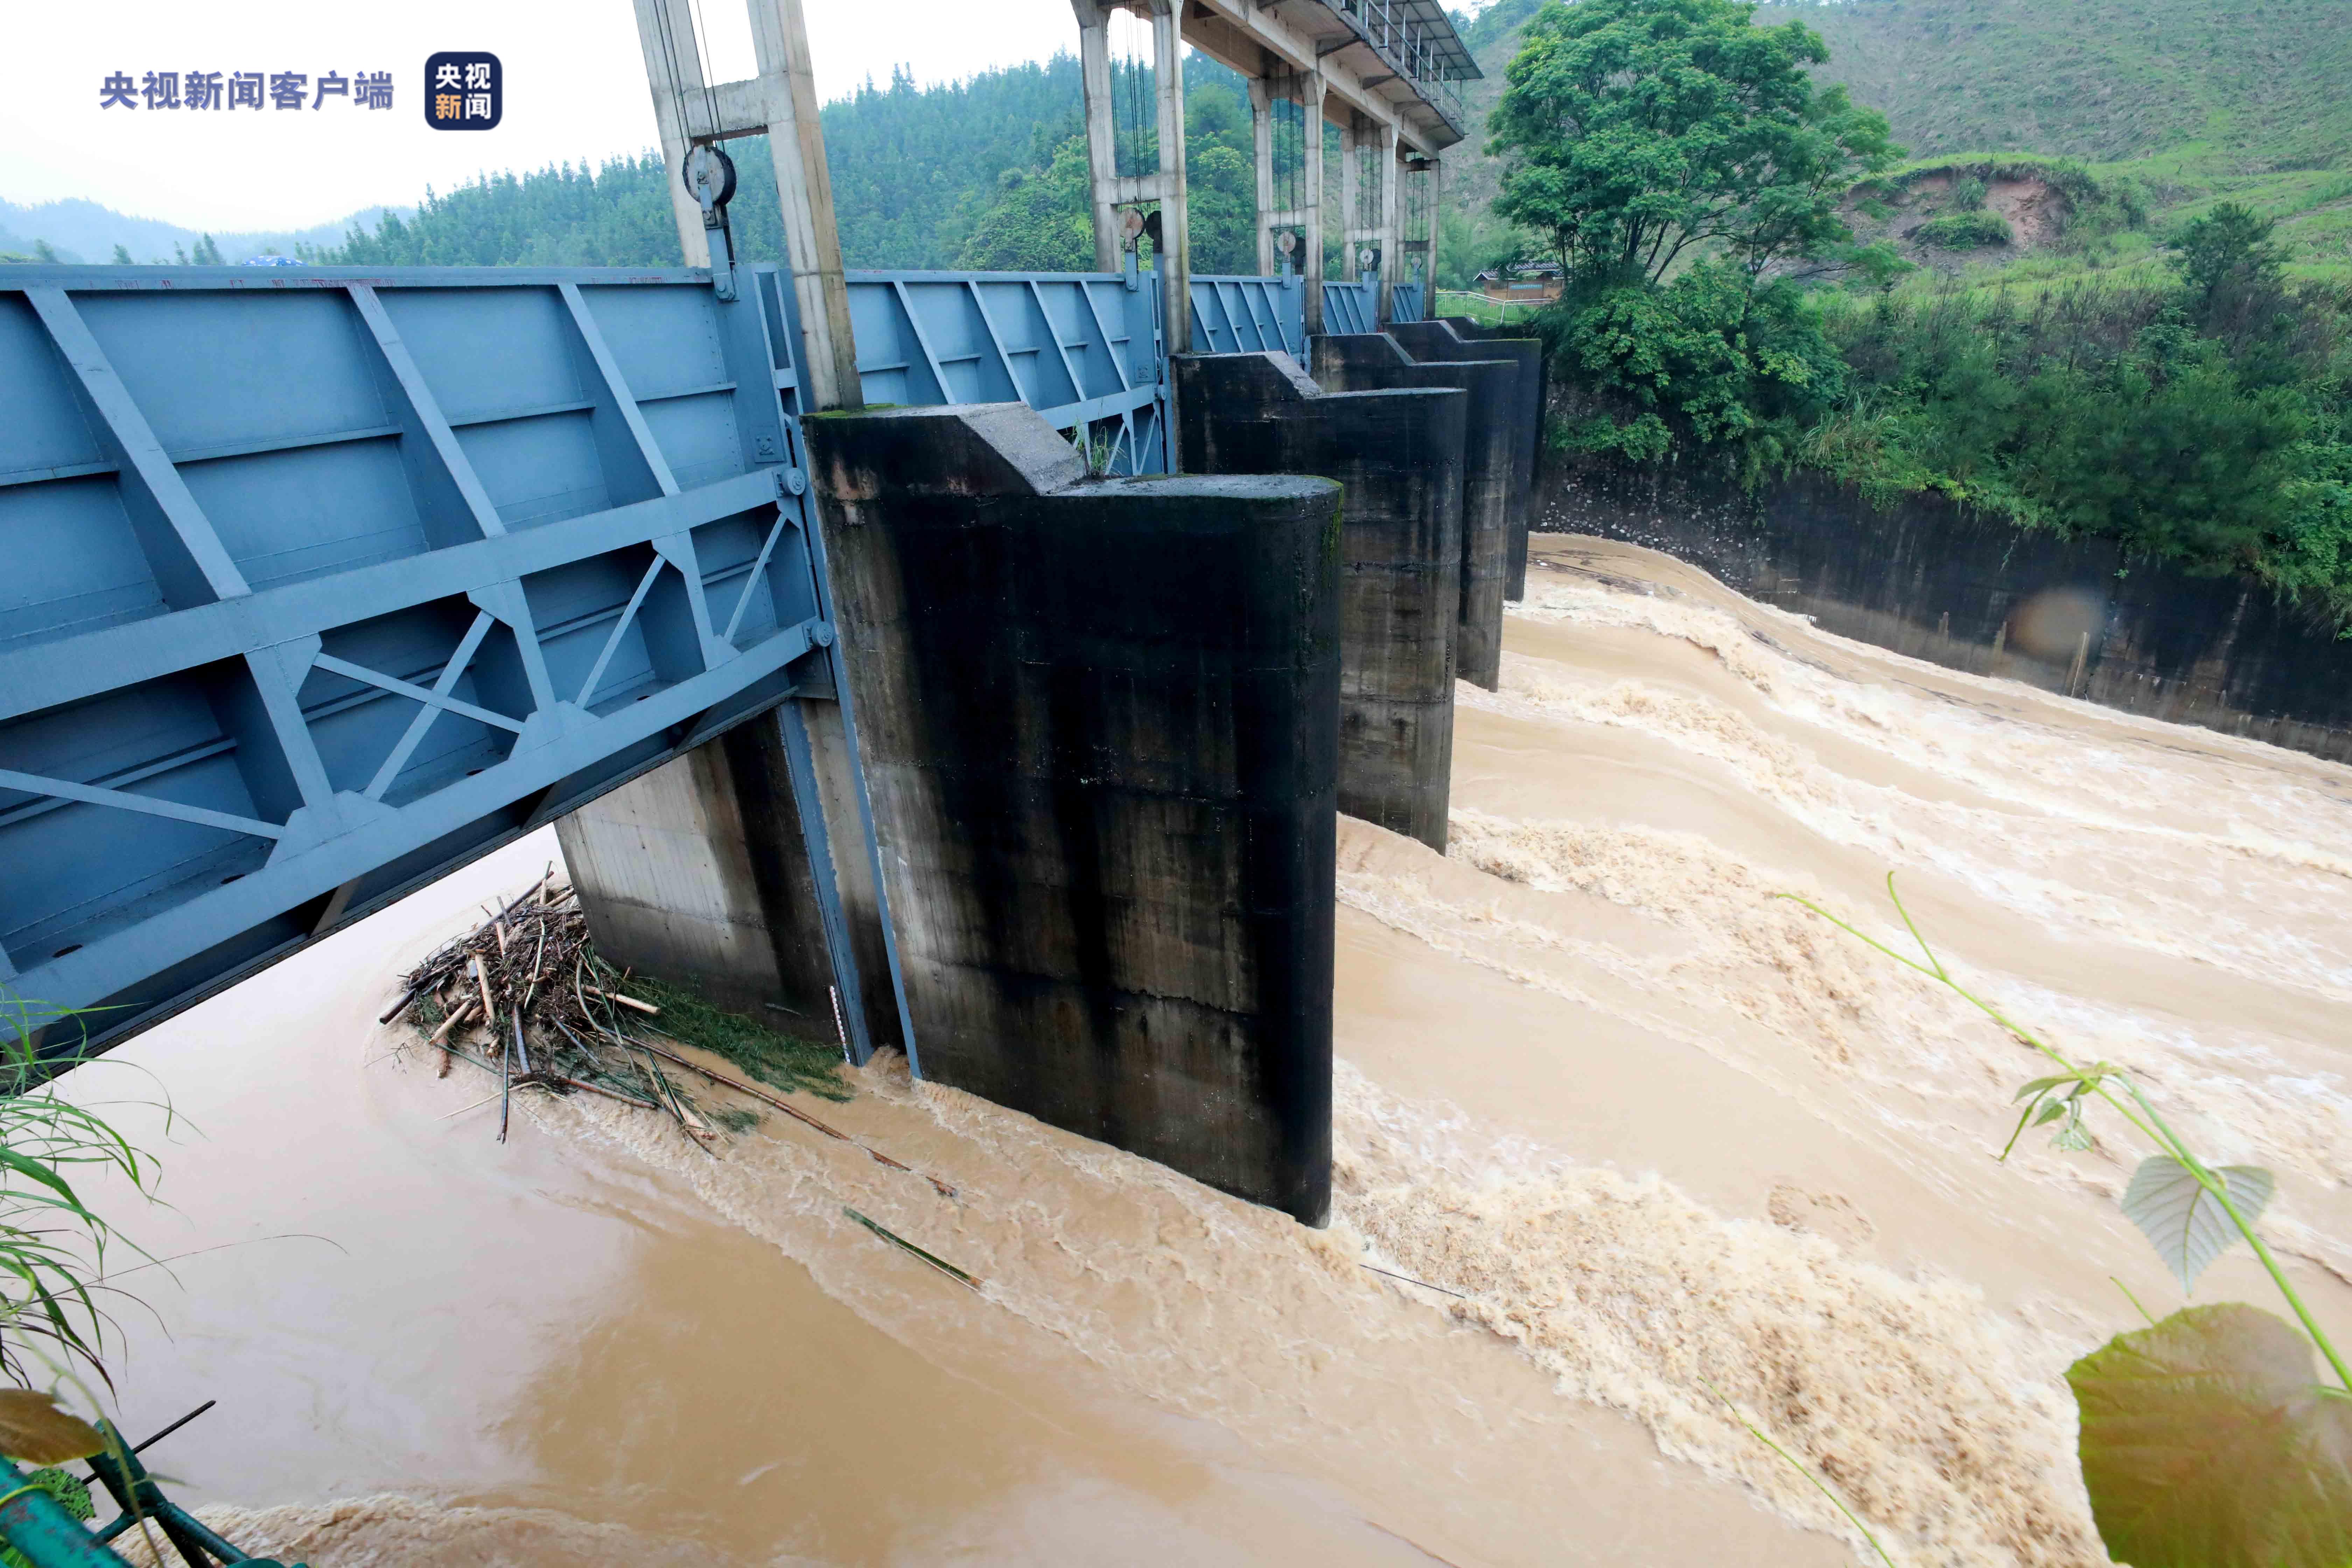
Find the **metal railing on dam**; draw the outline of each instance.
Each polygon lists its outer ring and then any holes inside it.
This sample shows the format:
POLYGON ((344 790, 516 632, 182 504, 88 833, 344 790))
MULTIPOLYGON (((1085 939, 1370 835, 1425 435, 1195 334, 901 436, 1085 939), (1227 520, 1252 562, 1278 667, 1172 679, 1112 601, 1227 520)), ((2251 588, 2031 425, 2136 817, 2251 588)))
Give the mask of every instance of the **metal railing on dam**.
MULTIPOLYGON (((846 277, 863 391, 867 405, 933 405, 1023 401, 1065 434, 1084 429, 1104 471, 1132 474, 1167 470, 1165 357, 1159 340, 1160 298, 1156 274, 1131 270, 1125 274, 851 271, 846 277)), ((761 268, 774 320, 775 270, 761 268)), ((796 409, 796 386, 787 376, 779 383, 796 409)))
POLYGON ((87 1008, 93 1036, 117 1036, 706 740, 808 681, 834 690, 822 550, 794 421, 775 393, 790 376, 790 290, 723 300, 706 271, 502 268, 380 270, 16 267, 0 275, 0 527, 13 563, 0 600, 0 985, 51 1005, 87 1008))

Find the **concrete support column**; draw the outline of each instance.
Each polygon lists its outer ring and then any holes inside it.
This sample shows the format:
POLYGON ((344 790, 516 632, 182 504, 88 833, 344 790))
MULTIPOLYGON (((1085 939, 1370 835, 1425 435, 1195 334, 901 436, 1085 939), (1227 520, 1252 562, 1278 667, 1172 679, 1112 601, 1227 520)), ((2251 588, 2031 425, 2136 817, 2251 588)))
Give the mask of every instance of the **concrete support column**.
POLYGON ((1398 141, 1394 126, 1382 123, 1377 130, 1377 148, 1374 162, 1377 172, 1375 237, 1381 258, 1376 321, 1384 324, 1391 319, 1391 296, 1394 284, 1401 276, 1402 252, 1400 248, 1398 141))
POLYGON ((1071 0, 1079 26, 1084 110, 1088 152, 1090 205, 1096 245, 1096 270, 1106 272, 1119 270, 1122 244, 1115 202, 1117 177, 1116 144, 1108 31, 1108 9, 1098 0, 1071 0))
POLYGON ((1438 277, 1443 238, 1444 163, 1441 158, 1431 156, 1426 177, 1427 247, 1423 268, 1423 320, 1434 320, 1439 314, 1438 277))
POLYGON ((1274 208, 1273 156, 1273 96, 1270 84, 1265 78, 1252 78, 1247 84, 1252 115, 1255 179, 1256 270, 1261 277, 1276 274, 1277 254, 1270 220, 1274 208))
POLYGON ((1455 674, 1490 690, 1498 687, 1503 613, 1511 536, 1511 497, 1517 473, 1519 369, 1514 360, 1416 362, 1390 332, 1316 337, 1310 350, 1312 378, 1329 393, 1362 392, 1405 387, 1450 387, 1466 395, 1455 674))
POLYGON ((798 298, 803 340, 803 411, 864 406, 834 205, 801 0, 750 0, 753 39, 785 239, 786 256, 798 298))
POLYGON ((1209 474, 1313 473, 1339 480, 1346 494, 1340 533, 1342 679, 1339 715, 1339 809, 1443 850, 1446 842, 1462 554, 1464 447, 1467 398, 1446 387, 1326 394, 1286 356, 1251 353, 1189 356, 1174 362, 1185 413, 1180 426, 1186 471, 1209 474))
POLYGON ((693 986, 716 1002, 814 1040, 836 1039, 830 993, 834 979, 820 909, 794 812, 789 764, 777 714, 762 716, 557 820, 558 837, 598 950, 617 963, 693 986))
POLYGON ((1340 669, 1337 484, 1312 478, 1097 479, 1034 410, 1010 405, 876 411, 809 422, 813 469, 832 542, 838 605, 912 1019, 928 1076, 1155 1160, 1212 1185, 1321 1225, 1328 1210, 1337 755, 1340 669))
POLYGON ((1352 111, 1340 132, 1340 205, 1342 215, 1340 233, 1343 250, 1342 275, 1349 281, 1361 280, 1358 251, 1363 234, 1362 174, 1361 143, 1357 128, 1357 118, 1352 111))
POLYGON ((1324 331, 1324 257, 1323 252, 1324 122, 1325 79, 1319 69, 1307 69, 1300 78, 1303 131, 1303 218, 1304 237, 1302 268, 1305 292, 1303 305, 1305 331, 1310 338, 1324 331))
MULTIPOLYGON (((847 719, 835 698, 828 652, 805 658, 798 691, 775 709, 561 819, 558 831, 598 944, 614 961, 693 984, 721 1001, 817 1039, 836 1039, 835 992, 841 1002, 840 1027, 854 1044, 906 1045, 892 983, 883 911, 869 862, 865 807, 847 719)), ((688 0, 635 0, 679 236, 690 265, 709 264, 702 213, 680 177, 685 154, 694 143, 765 132, 772 155, 791 273, 802 413, 863 405, 844 273, 800 0, 748 0, 758 76, 716 90, 725 119, 712 121, 688 0)))
POLYGON ((686 156, 695 135, 707 135, 714 129, 696 119, 706 114, 705 89, 688 0, 635 0, 635 9, 664 160, 668 193, 686 267, 708 268, 710 252, 698 203, 687 186, 682 174, 686 156))
POLYGON ((1160 174, 1161 254, 1154 259, 1161 279, 1165 314, 1164 343, 1171 356, 1191 351, 1190 256, 1185 171, 1185 112, 1181 70, 1181 41, 1179 0, 1151 0, 1160 174))

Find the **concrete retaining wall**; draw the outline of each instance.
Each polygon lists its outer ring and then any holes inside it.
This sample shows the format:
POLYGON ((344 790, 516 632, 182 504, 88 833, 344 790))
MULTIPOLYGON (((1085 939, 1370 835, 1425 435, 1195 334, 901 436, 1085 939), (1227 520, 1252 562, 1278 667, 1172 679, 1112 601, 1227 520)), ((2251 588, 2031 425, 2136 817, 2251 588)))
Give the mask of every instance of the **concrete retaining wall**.
POLYGON ((1444 848, 1449 793, 1460 572, 1465 396, 1451 388, 1326 395, 1284 354, 1255 353, 1180 357, 1175 363, 1181 463, 1188 474, 1313 474, 1339 481, 1345 490, 1339 542, 1343 672, 1339 724, 1340 810, 1444 848))
POLYGON ((833 581, 916 1045, 923 1073, 1318 1225, 1328 1215, 1335 848, 1340 688, 1339 487, 1318 478, 1086 479, 1073 452, 1028 408, 1003 405, 817 416, 805 427, 830 542, 833 581))
POLYGON ((1498 685, 1506 565, 1511 541, 1510 500, 1517 479, 1518 366, 1508 361, 1420 362, 1412 358, 1391 333, 1318 336, 1311 343, 1311 378, 1328 393, 1345 393, 1413 387, 1454 388, 1465 394, 1461 590, 1455 651, 1456 675, 1492 690, 1498 685))
POLYGON ((1395 324, 1391 331, 1415 358, 1427 362, 1507 359, 1518 367, 1515 429, 1517 470, 1509 517, 1510 539, 1506 552, 1504 596, 1514 603, 1524 598, 1528 532, 1535 511, 1542 450, 1541 432, 1548 395, 1547 359, 1540 340, 1507 335, 1497 329, 1484 329, 1458 318, 1443 318, 1435 321, 1395 324))
POLYGON ((1721 474, 1671 466, 1645 468, 1587 459, 1556 464, 1548 478, 1539 526, 1646 544, 1698 565, 1742 594, 1814 618, 1824 629, 1952 668, 2012 679, 2132 712, 2210 728, 2342 761, 2352 761, 2352 647, 2319 613, 2286 602, 2250 575, 2198 576, 2154 558, 2128 556, 2113 540, 2066 540, 1969 511, 1939 497, 1911 497, 1886 510, 1825 477, 1801 475, 1747 492, 1721 474))

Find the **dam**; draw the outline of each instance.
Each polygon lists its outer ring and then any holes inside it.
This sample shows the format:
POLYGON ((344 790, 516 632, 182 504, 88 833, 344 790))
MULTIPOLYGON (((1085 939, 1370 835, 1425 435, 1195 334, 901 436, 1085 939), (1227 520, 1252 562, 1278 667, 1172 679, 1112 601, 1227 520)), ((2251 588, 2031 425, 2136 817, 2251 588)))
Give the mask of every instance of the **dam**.
MULTIPOLYGON (((2352 1323, 2340 1011, 2352 992, 2352 787, 2342 766, 1873 647, 1624 541, 1528 531, 1544 472, 1542 349, 1435 308, 1432 187, 1465 120, 1451 22, 1423 0, 1075 5, 1088 97, 1092 271, 859 271, 834 243, 797 4, 759 0, 752 80, 706 82, 685 0, 636 6, 684 268, 0 268, 0 519, 25 542, 0 677, 0 982, 80 1012, 34 1037, 64 1089, 164 1161, 166 1209, 101 1170, 77 1183, 153 1254, 116 1265, 124 1429, 219 1405, 152 1460, 202 1523, 269 1562, 311 1563, 1785 1563, 2106 1564, 2079 1479, 2065 1367, 2178 1288, 2117 1209, 2130 1151, 1999 1152, 2032 1058, 2014 1037, 1828 926, 1791 895, 1899 942, 1887 878, 1957 974, 2084 1058, 2126 1062, 2220 1153, 2276 1173, 2265 1230, 2322 1321, 2352 1323), (560 892, 611 966, 586 984, 697 1086, 687 1109, 548 1087, 529 994, 478 1030, 416 977, 560 892), (1181 155, 1138 166, 1135 108, 1103 89, 1138 39, 1158 70, 1145 117, 1181 150, 1185 49, 1243 73, 1264 158, 1253 274, 1191 271, 1181 155), (788 1088, 666 1034, 689 996, 806 1038, 823 1071, 788 1088), (725 144, 767 136, 786 216, 783 255, 740 255, 725 144), (1277 130, 1313 115, 1341 147, 1325 171, 1276 164, 1277 130)), ((2200 1281, 2199 1300, 2265 1288, 2242 1249, 2200 1281)))

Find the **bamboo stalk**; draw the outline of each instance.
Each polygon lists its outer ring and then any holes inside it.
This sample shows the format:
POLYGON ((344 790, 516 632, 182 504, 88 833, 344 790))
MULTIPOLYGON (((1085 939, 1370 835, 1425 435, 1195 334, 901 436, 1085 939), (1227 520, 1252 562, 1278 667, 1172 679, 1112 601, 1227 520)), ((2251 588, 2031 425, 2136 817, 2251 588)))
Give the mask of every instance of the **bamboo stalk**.
MULTIPOLYGON (((497 1142, 502 1144, 507 1141, 511 1103, 514 1057, 511 1051, 501 1056, 501 1088, 499 1097, 501 1102, 501 1115, 497 1142)), ((514 1021, 517 1041, 520 1039, 520 1021, 519 1016, 514 1021)))
MULTIPOLYGON (((910 1173, 919 1173, 914 1169, 767 1092, 680 1057, 643 1039, 633 1037, 636 1046, 695 1072, 716 1083, 761 1101, 833 1139, 848 1142, 886 1166, 910 1173)), ((941 1196, 955 1197, 957 1189, 926 1173, 925 1178, 941 1196)))
POLYGON ((612 1001, 619 1003, 648 1016, 658 1016, 661 1009, 656 1005, 604 987, 591 986, 590 989, 612 1001))
POLYGON ((496 1016, 486 972, 478 956, 468 959, 472 975, 478 987, 483 1013, 483 1024, 486 1028, 495 1028, 496 1016))
POLYGON ((398 1002, 390 1009, 379 1016, 379 1025, 388 1025, 409 1008, 427 988, 430 981, 420 979, 411 985, 398 1002))

